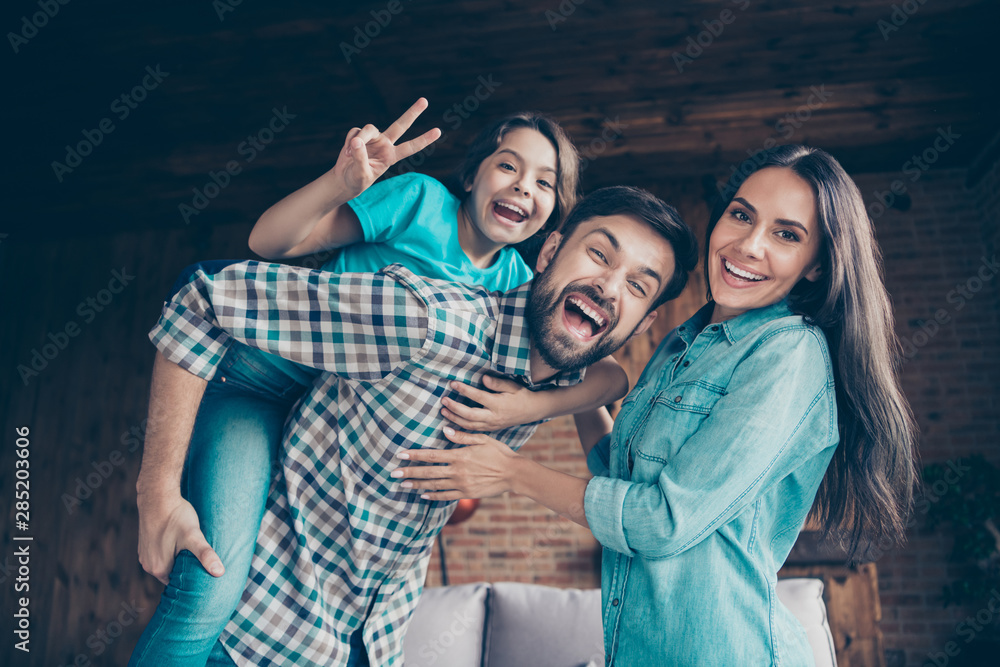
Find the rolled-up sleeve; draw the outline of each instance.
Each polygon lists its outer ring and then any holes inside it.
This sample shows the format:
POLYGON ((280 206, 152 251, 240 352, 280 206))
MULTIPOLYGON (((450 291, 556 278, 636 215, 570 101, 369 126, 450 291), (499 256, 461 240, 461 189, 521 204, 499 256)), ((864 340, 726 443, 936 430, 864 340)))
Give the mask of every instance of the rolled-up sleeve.
POLYGON ((160 319, 148 336, 166 358, 200 377, 211 379, 233 339, 295 362, 355 379, 379 380, 424 346, 428 330, 427 305, 416 294, 390 276, 379 274, 340 274, 258 262, 240 262, 213 274, 200 270, 165 304, 160 319))
MULTIPOLYGON (((764 337, 753 352, 736 367, 726 394, 720 398, 694 433, 663 463, 655 483, 642 483, 597 476, 588 483, 585 498, 585 513, 592 532, 604 546, 630 556, 638 555, 648 558, 670 558, 690 548, 758 499, 765 491, 815 455, 837 444, 835 396, 826 345, 816 330, 798 328, 764 337)), ((652 414, 641 438, 654 438, 670 426, 669 416, 675 413, 668 407, 662 407, 659 414, 652 414)), ((644 442, 632 443, 640 457, 644 442)))

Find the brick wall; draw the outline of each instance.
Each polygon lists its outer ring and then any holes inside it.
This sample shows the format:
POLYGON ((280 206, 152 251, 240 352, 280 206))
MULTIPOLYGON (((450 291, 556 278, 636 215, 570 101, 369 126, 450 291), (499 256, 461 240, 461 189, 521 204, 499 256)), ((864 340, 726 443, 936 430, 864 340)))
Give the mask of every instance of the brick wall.
MULTIPOLYGON (((885 256, 886 281, 894 303, 898 331, 909 357, 902 370, 903 385, 919 423, 921 464, 960 460, 978 452, 999 463, 997 374, 1000 369, 1000 338, 997 331, 997 279, 981 281, 977 273, 985 258, 991 259, 996 247, 997 191, 1000 186, 1000 171, 995 166, 990 175, 971 189, 965 188, 966 171, 927 172, 915 183, 906 182, 912 203, 909 211, 889 210, 875 221, 885 256), (992 237, 989 231, 988 218, 992 218, 992 237)), ((951 660, 943 651, 954 638, 959 623, 979 608, 942 607, 941 590, 957 573, 948 561, 952 541, 943 531, 927 531, 923 514, 918 512, 906 546, 885 555, 879 562, 884 637, 891 665, 922 665, 931 660, 951 660)), ((902 174, 869 175, 858 179, 867 202, 872 202, 875 190, 883 191, 902 174)))

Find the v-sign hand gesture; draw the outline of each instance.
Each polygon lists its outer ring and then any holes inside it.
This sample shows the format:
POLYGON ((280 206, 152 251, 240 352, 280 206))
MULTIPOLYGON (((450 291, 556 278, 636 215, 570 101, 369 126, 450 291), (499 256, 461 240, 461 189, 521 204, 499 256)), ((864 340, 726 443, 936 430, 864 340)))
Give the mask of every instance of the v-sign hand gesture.
POLYGON ((369 124, 362 128, 353 128, 348 134, 333 171, 342 178, 348 190, 349 198, 358 196, 369 187, 394 164, 422 150, 442 136, 439 128, 435 128, 414 139, 398 145, 396 143, 428 105, 426 98, 419 98, 411 107, 384 132, 380 132, 374 125, 369 124))

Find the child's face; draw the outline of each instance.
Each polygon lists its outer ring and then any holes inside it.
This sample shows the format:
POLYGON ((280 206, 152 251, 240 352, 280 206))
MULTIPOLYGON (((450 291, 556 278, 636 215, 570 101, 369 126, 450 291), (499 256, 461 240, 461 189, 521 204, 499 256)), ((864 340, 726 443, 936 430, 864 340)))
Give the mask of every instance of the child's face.
POLYGON ((471 192, 465 207, 476 233, 493 244, 510 245, 527 239, 540 230, 552 213, 556 204, 557 155, 553 144, 538 131, 528 128, 517 128, 507 132, 496 150, 481 163, 471 184, 466 184, 466 191, 471 192))

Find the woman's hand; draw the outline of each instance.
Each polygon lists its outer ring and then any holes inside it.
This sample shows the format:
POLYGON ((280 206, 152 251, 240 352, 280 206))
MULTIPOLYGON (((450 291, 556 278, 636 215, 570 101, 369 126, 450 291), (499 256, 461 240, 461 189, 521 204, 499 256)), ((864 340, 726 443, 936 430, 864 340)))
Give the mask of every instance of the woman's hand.
POLYGON ((458 432, 446 426, 444 432, 448 440, 465 446, 451 450, 419 449, 401 450, 396 457, 412 462, 407 466, 393 471, 390 476, 403 480, 401 486, 423 492, 421 498, 444 501, 494 496, 511 490, 516 464, 522 458, 505 445, 484 434, 458 432), (444 465, 414 465, 431 463, 444 465))
POLYGON ((533 392, 514 381, 487 375, 484 379, 485 391, 460 382, 454 381, 450 383, 450 388, 484 407, 478 408, 468 406, 446 397, 441 399, 444 406, 441 411, 444 417, 462 428, 471 431, 496 431, 512 426, 539 421, 547 416, 539 412, 541 392, 533 392))
POLYGON ((374 125, 369 124, 362 128, 354 128, 348 134, 333 170, 343 181, 347 189, 348 199, 358 196, 369 187, 394 164, 422 150, 441 137, 441 130, 435 128, 418 137, 397 146, 396 143, 428 105, 426 98, 420 98, 384 132, 380 132, 374 125))

